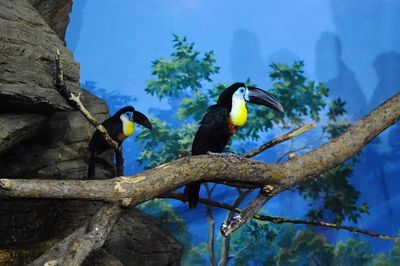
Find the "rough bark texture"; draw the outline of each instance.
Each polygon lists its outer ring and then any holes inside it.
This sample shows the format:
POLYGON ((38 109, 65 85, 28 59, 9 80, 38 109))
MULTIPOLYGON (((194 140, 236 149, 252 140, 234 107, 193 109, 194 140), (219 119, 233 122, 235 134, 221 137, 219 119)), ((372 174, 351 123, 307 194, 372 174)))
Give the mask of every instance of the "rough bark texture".
MULTIPOLYGON (((31 178, 86 179, 88 154, 87 146, 94 129, 86 120, 79 111, 74 111, 53 85, 54 55, 56 48, 61 50, 65 81, 69 89, 82 92, 81 100, 98 121, 103 121, 108 115, 108 109, 104 101, 79 88, 79 64, 73 60, 72 54, 64 47, 64 37, 72 2, 68 0, 0 0, 0 172, 2 177, 31 178)), ((4 200, 0 195, 0 265, 24 265, 36 258, 63 238, 87 223, 90 219, 102 207, 100 203, 78 201, 46 200, 4 200)), ((130 247, 159 261, 169 257, 179 260, 181 253, 179 246, 171 237, 164 237, 163 248, 143 245, 143 241, 158 241, 142 234, 147 231, 154 238, 161 229, 140 215, 129 222, 135 222, 130 227, 135 228, 141 227, 141 231, 135 242, 130 247)), ((113 151, 102 155, 97 164, 98 177, 113 178, 113 151)), ((92 261, 87 259, 87 265, 114 265, 107 263, 120 261, 114 254, 102 250, 92 261)), ((113 242, 120 243, 116 236, 113 242)))

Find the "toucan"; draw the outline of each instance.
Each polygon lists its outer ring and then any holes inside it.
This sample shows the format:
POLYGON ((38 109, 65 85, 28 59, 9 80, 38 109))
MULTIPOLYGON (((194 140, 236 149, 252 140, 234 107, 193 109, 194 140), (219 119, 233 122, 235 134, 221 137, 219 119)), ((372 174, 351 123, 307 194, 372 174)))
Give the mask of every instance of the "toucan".
MULTIPOLYGON (((135 127, 135 122, 151 130, 152 126, 149 120, 145 115, 140 112, 136 111, 133 106, 127 106, 122 108, 118 111, 112 116, 105 120, 102 124, 105 128, 109 134, 112 139, 117 142, 119 147, 125 139, 134 133, 135 127)), ((100 131, 96 130, 93 135, 89 144, 89 149, 90 153, 88 173, 88 178, 91 179, 95 178, 95 171, 96 155, 101 153, 110 149, 110 147, 103 137, 100 131)))
MULTIPOLYGON (((197 155, 210 153, 222 153, 225 147, 233 134, 237 131, 238 127, 244 126, 247 118, 246 102, 262 105, 271 108, 279 113, 283 113, 283 107, 273 95, 264 90, 237 82, 225 89, 220 95, 216 104, 209 107, 208 111, 201 120, 199 128, 194 138, 192 146, 192 155, 197 155)), ((201 182, 195 182, 186 186, 184 193, 188 201, 190 208, 194 208, 198 203, 201 182)))

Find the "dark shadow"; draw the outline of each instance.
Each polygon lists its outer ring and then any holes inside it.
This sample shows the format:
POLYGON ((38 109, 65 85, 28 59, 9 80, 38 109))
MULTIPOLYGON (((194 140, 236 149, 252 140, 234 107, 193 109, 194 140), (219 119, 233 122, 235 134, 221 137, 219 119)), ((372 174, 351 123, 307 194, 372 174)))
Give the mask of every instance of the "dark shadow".
POLYGON ((376 73, 378 77, 378 83, 375 89, 369 104, 370 108, 371 109, 376 107, 392 96, 396 93, 400 91, 400 54, 393 52, 387 52, 378 56, 374 62, 373 66, 376 73))
POLYGON ((253 32, 243 29, 239 29, 234 32, 232 44, 230 52, 231 62, 231 69, 232 79, 235 81, 244 81, 249 77, 253 83, 258 84, 265 83, 268 78, 268 67, 262 58, 260 48, 260 43, 258 38, 253 32))
POLYGON ((346 110, 351 120, 356 120, 361 117, 366 113, 367 104, 365 95, 362 91, 353 71, 346 66, 342 59, 342 48, 340 40, 334 33, 328 32, 323 32, 317 42, 315 50, 316 56, 316 74, 319 81, 326 82, 329 88, 331 100, 332 99, 340 98, 346 102, 346 110))

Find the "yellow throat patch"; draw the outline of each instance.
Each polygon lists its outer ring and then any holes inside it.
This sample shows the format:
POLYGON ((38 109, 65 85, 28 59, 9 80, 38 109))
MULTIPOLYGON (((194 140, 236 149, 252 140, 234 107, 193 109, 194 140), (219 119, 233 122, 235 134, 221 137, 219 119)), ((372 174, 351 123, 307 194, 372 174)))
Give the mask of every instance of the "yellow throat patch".
POLYGON ((243 98, 241 97, 235 97, 235 95, 232 99, 232 108, 230 114, 230 118, 232 122, 235 126, 242 126, 246 123, 247 119, 247 113, 246 104, 243 98))
POLYGON ((123 121, 123 134, 127 137, 133 134, 134 132, 135 127, 135 123, 131 121, 127 120, 123 121))

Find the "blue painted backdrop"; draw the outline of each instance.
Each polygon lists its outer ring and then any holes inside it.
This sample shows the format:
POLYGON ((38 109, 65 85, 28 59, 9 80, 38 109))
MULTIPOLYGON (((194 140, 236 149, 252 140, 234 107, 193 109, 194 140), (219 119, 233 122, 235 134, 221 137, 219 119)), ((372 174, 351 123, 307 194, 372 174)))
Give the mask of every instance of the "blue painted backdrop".
MULTIPOLYGON (((340 97, 346 101, 350 119, 355 120, 366 113, 400 89, 400 1, 316 1, 255 1, 223 0, 218 1, 180 0, 129 1, 123 0, 100 0, 96 1, 76 0, 74 4, 67 36, 67 45, 74 53, 75 59, 81 63, 81 83, 102 88, 109 92, 116 90, 120 93, 130 95, 137 109, 147 112, 152 108, 169 109, 168 103, 158 101, 144 93, 146 82, 151 77, 150 64, 152 60, 171 54, 172 34, 184 35, 197 44, 196 48, 202 51, 214 50, 220 71, 214 78, 215 82, 231 83, 249 78, 260 87, 268 88, 270 84, 267 73, 271 62, 291 63, 295 60, 305 60, 308 78, 327 83, 334 97, 340 97)), ((398 208, 400 201, 400 128, 399 124, 384 133, 366 148, 351 180, 362 194, 360 202, 368 202, 371 215, 363 216, 359 223, 360 227, 389 234, 397 234, 400 227, 400 212, 398 208)), ((292 216, 301 215, 305 203, 298 197, 285 194, 275 199, 269 205, 270 213, 292 216)), ((204 209, 200 208, 189 212, 184 204, 176 203, 176 207, 184 217, 198 217, 189 223, 194 243, 204 241, 206 226, 204 209)), ((387 250, 393 245, 389 242, 365 238, 376 251, 387 250)), ((325 231, 325 235, 333 242, 349 237, 347 232, 325 231)), ((135 154, 129 154, 128 169, 132 172, 141 170, 135 163, 135 154)), ((223 211, 216 215, 218 225, 225 215, 223 211)), ((125 145, 137 145, 133 138, 125 145)))

